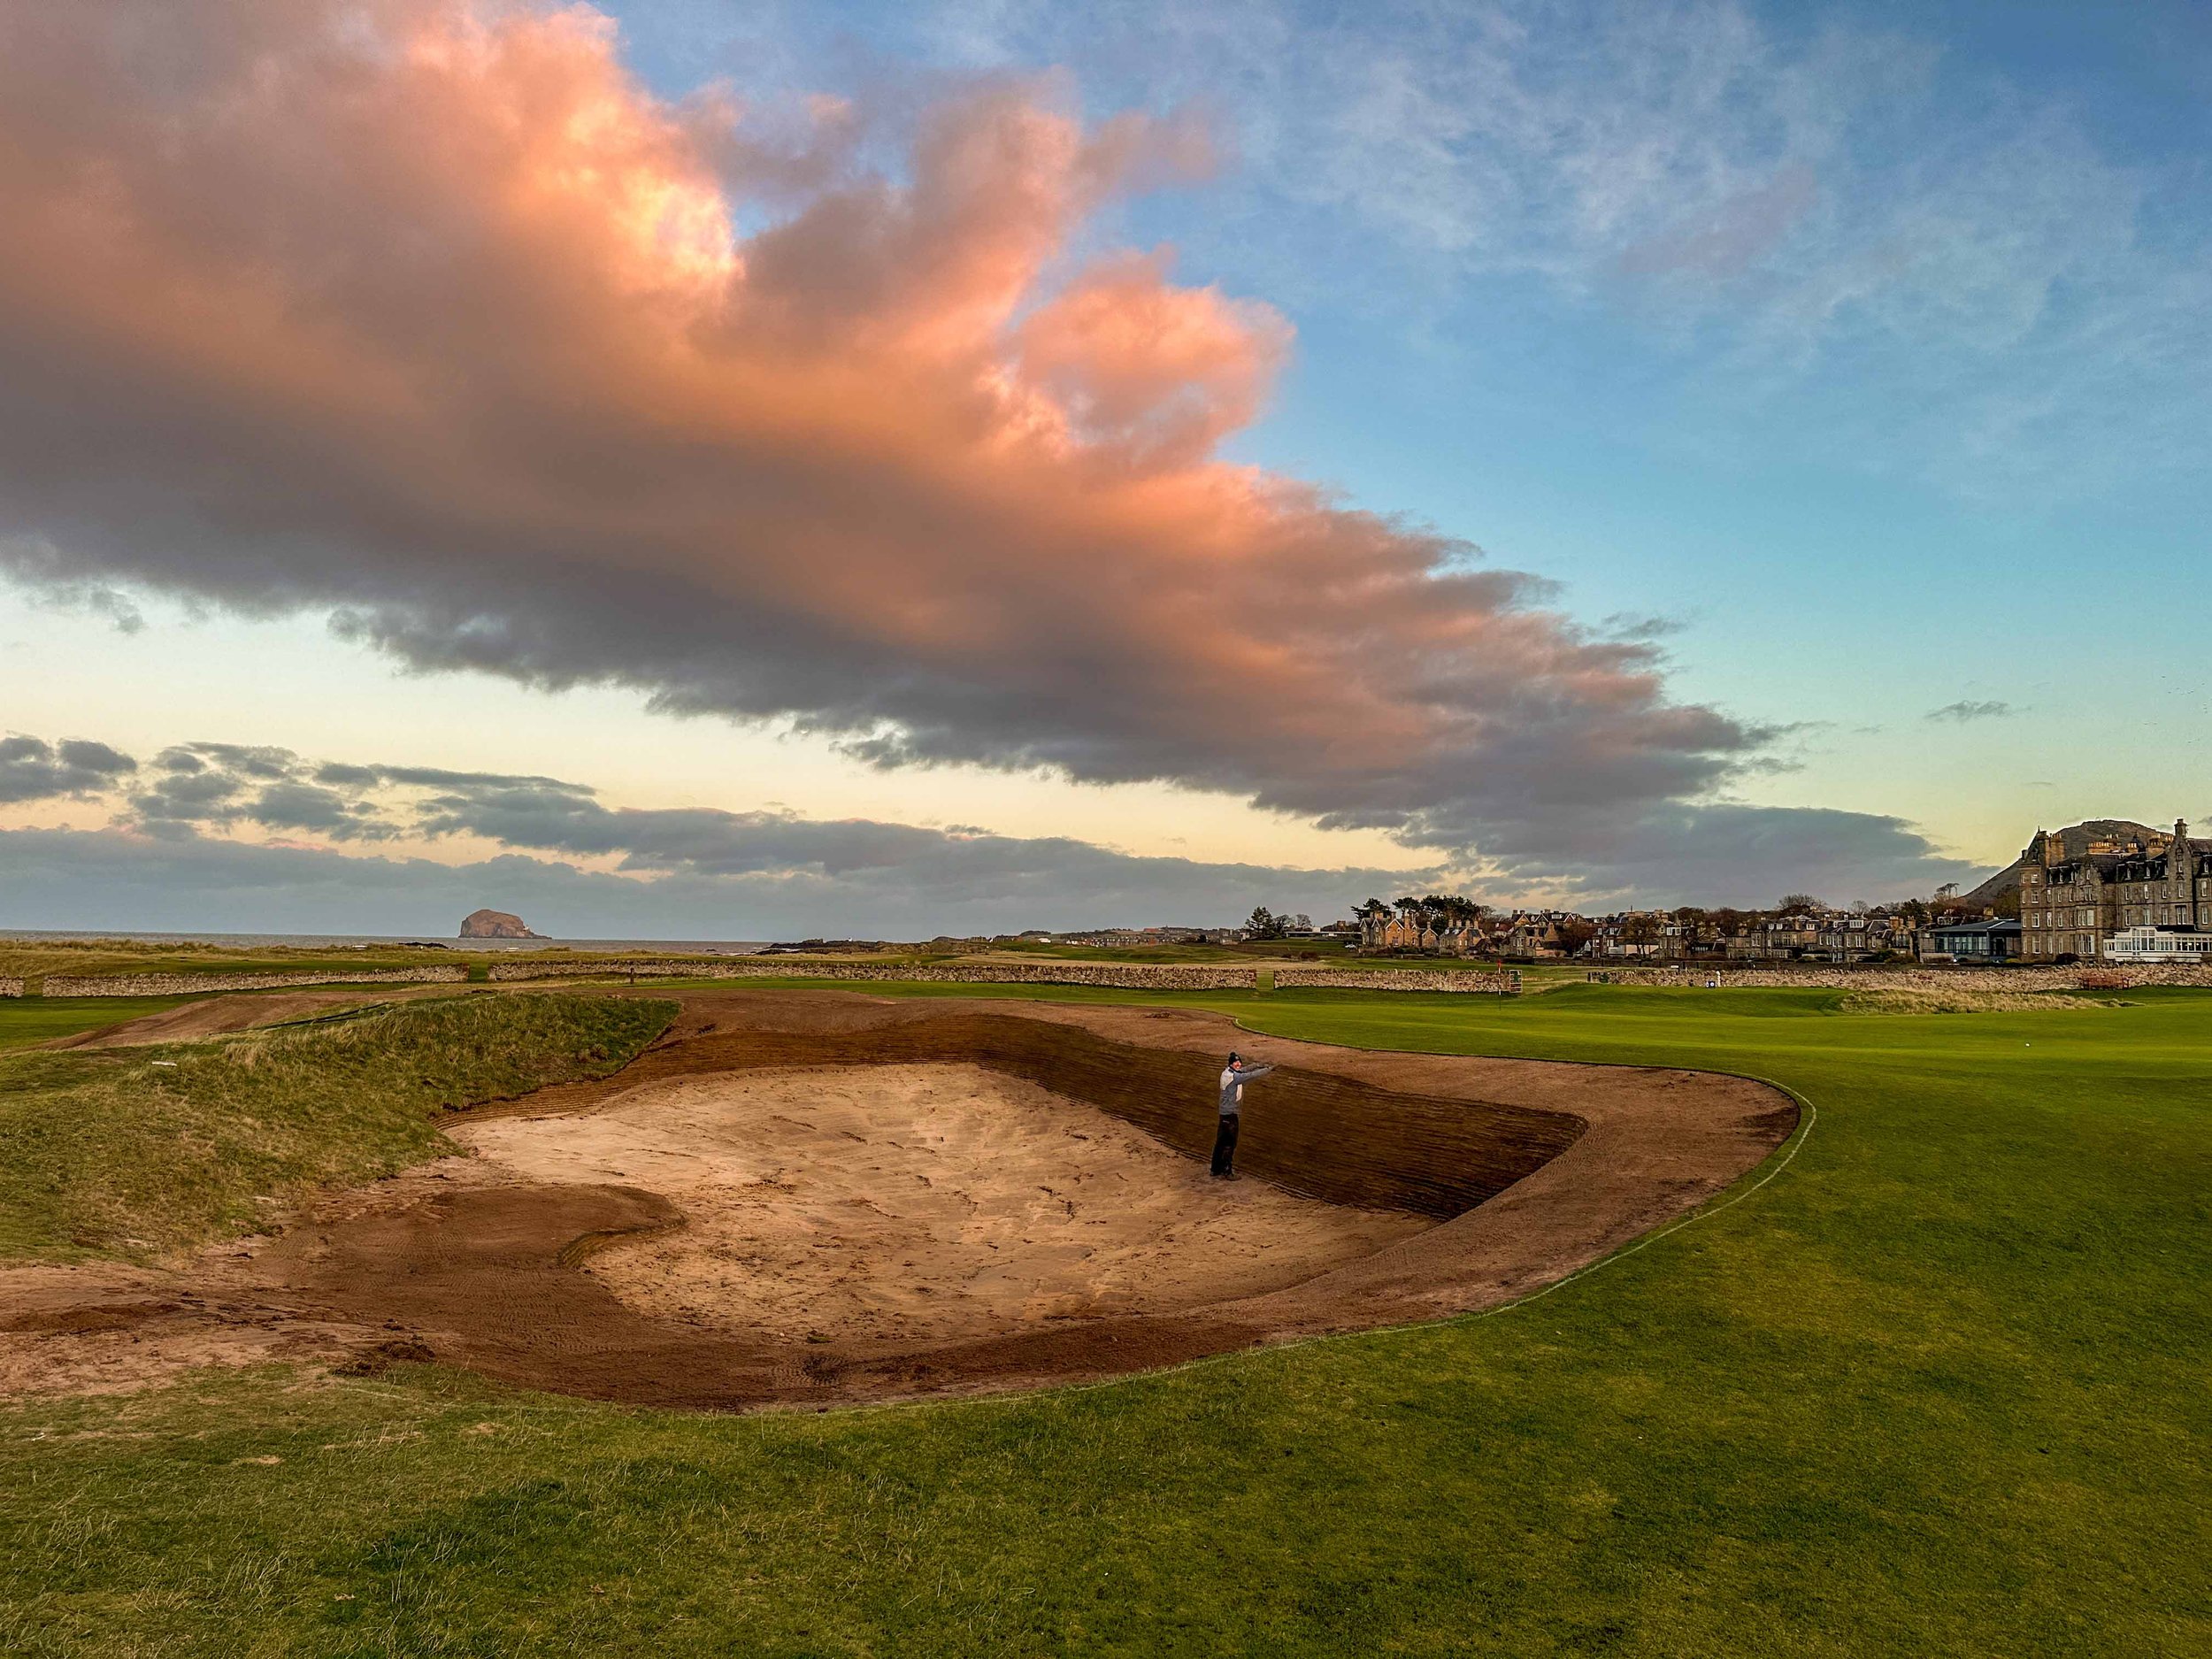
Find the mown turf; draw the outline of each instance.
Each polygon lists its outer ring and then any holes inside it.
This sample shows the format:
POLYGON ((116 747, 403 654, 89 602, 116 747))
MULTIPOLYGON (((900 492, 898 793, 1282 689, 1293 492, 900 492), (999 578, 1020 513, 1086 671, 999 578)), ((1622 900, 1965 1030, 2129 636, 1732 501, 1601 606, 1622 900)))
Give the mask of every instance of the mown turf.
POLYGON ((359 1015, 199 1041, 109 1050, 20 1051, 0 1056, 0 1258, 74 1259, 104 1255, 138 1258, 256 1228, 269 1212, 257 1199, 295 1199, 312 1187, 365 1181, 451 1148, 433 1121, 436 1111, 618 1069, 667 1025, 672 1002, 565 995, 459 996, 410 1002, 359 1015))
POLYGON ((27 1047, 162 1011, 192 999, 178 996, 159 997, 0 998, 0 1052, 27 1047))
POLYGON ((1532 1302, 1488 1317, 1215 1361, 1166 1376, 1025 1398, 819 1417, 711 1419, 513 1396, 439 1371, 288 1390, 284 1379, 227 1377, 140 1399, 34 1405, 0 1417, 0 1650, 36 1654, 984 1655, 2165 1655, 2212 1652, 2208 1128, 2212 1128, 2212 995, 2133 992, 2126 1007, 1939 1016, 1847 1016, 1824 994, 1572 987, 1519 1002, 1313 993, 1202 1000, 1286 1034, 1388 1046, 1705 1065, 1770 1076, 1801 1091, 1820 1115, 1788 1170, 1751 1195, 1532 1302))

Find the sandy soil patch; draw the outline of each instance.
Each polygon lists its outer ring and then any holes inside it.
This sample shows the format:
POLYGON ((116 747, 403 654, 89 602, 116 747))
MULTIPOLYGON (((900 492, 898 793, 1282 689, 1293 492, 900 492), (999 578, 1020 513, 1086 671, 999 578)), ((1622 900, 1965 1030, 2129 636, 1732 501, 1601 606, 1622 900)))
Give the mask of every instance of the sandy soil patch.
POLYGON ((637 1089, 589 1116, 496 1120, 462 1126, 457 1136, 518 1180, 536 1184, 626 1184, 667 1197, 686 1214, 686 1226, 593 1253, 584 1266, 628 1306, 653 1316, 781 1339, 894 1346, 1008 1333, 1044 1321, 1173 1310, 1292 1285, 1428 1228, 1426 1217, 1349 1209, 1292 1195, 1257 1181, 1213 1182, 1202 1167, 1106 1112, 981 1066, 957 1064, 760 1071, 677 1079, 637 1089))

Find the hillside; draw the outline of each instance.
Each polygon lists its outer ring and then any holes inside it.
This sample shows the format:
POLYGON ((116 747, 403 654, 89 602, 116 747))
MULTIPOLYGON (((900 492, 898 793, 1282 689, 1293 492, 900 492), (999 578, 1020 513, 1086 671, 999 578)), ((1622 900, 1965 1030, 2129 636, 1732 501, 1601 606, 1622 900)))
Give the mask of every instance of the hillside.
MULTIPOLYGON (((2082 856, 2093 842, 2109 841, 2124 843, 2134 839, 2147 841, 2161 833, 2149 826, 2129 820, 2091 819, 2053 832, 2070 856, 2082 856)), ((2001 896, 2016 891, 2024 859, 2017 858, 2010 864, 1960 897, 1962 904, 1987 909, 2001 896)))

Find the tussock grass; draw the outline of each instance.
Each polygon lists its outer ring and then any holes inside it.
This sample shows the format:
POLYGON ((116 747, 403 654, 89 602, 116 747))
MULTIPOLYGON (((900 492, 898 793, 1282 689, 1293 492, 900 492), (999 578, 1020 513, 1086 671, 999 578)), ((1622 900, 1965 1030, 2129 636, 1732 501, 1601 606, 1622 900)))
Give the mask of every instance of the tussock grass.
POLYGON ((0 939, 0 976, 36 980, 48 976, 107 976, 160 973, 220 973, 323 970, 342 967, 382 970, 471 964, 488 956, 434 947, 270 946, 241 947, 186 941, 0 939))
POLYGON ((19 1052, 0 1057, 0 1258, 74 1259, 103 1256, 142 1259, 257 1228, 269 1213, 256 1199, 295 1200, 318 1186, 364 1182, 452 1148, 433 1120, 437 1111, 617 1071, 665 1026, 676 1010, 670 1002, 533 995, 442 998, 398 1004, 359 1018, 118 1051, 19 1052))
POLYGON ((1850 992, 1839 1005, 1843 1012, 1875 1014, 1929 1014, 2039 1011, 2047 1010, 2108 1008, 2115 1005, 2111 1001, 2079 997, 2066 993, 1915 987, 1882 987, 1850 992))

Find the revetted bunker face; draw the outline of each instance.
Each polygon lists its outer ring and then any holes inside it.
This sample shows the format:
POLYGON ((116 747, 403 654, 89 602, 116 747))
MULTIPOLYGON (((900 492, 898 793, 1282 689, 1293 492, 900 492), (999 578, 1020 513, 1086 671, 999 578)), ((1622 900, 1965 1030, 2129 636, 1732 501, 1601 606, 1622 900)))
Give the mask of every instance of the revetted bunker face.
MULTIPOLYGON (((621 1300, 586 1263, 592 1248, 685 1225, 680 1205, 626 1180, 439 1192, 282 1240, 265 1259, 288 1291, 346 1320, 401 1328, 435 1356, 527 1386, 642 1403, 732 1408, 1031 1383, 1138 1370, 1256 1344, 1317 1324, 1310 1310, 1285 1325, 1260 1305, 1283 1291, 1161 1310, 1039 1323, 1016 1332, 886 1349, 855 1333, 826 1328, 801 1345, 758 1328, 718 1328, 653 1316, 621 1300)), ((1179 1154, 1203 1159, 1216 1133, 1217 1077, 1234 1032, 1215 1017, 1129 1010, 1013 1013, 810 994, 751 993, 696 995, 670 1035, 612 1080, 548 1090, 512 1109, 534 1118, 584 1111, 664 1083, 757 1071, 949 1064, 980 1066, 1115 1116, 1179 1154)), ((1256 1087, 1248 1102, 1239 1167, 1246 1175, 1329 1204, 1421 1217, 1437 1225, 1286 1287, 1318 1293, 1348 1268, 1418 1250, 1575 1143, 1583 1121, 1569 1114, 1400 1089, 1291 1060, 1256 1087)), ((1379 1319, 1360 1292, 1348 1292, 1317 1323, 1349 1328, 1379 1319)))
MULTIPOLYGON (((1401 1210, 1445 1221, 1472 1208, 1563 1152, 1581 1132, 1578 1121, 1557 1114, 1394 1091, 1335 1074, 1283 1065, 1252 1088, 1238 1161, 1244 1172, 1305 1196, 1359 1208, 1401 1210)), ((970 1061, 1105 1110, 1187 1155, 1206 1156, 1217 1130, 1216 1085, 1225 1057, 1114 1041, 1072 1025, 995 1015, 955 1015, 861 1031, 749 1030, 713 1040, 716 1070, 970 1061)))

